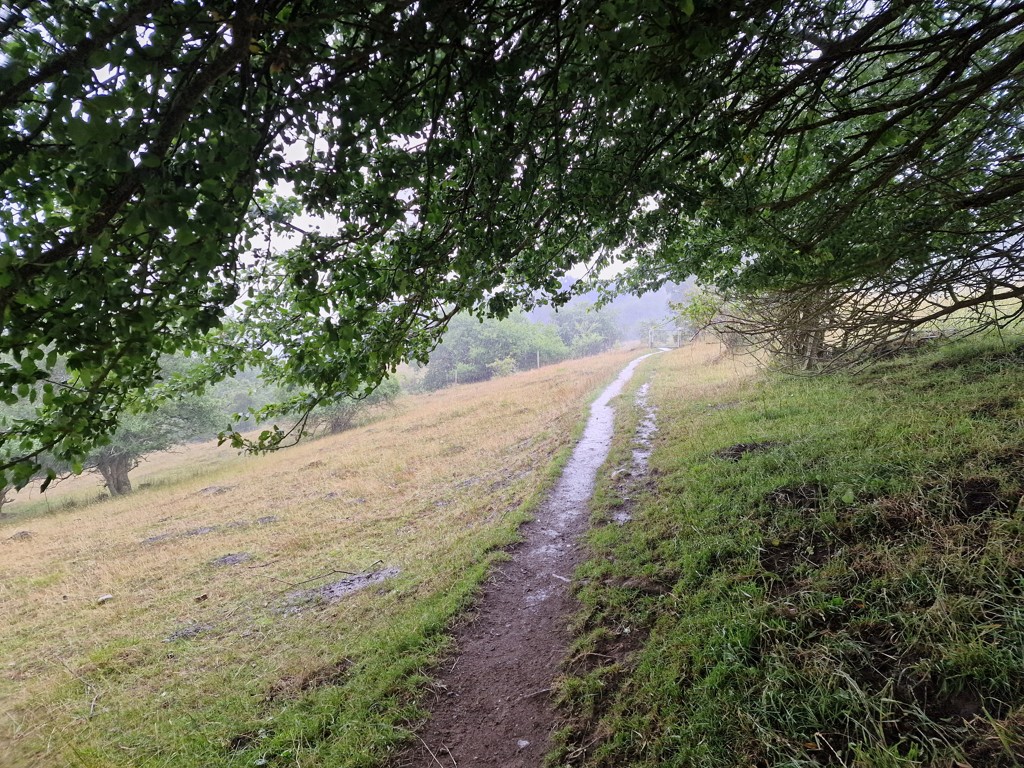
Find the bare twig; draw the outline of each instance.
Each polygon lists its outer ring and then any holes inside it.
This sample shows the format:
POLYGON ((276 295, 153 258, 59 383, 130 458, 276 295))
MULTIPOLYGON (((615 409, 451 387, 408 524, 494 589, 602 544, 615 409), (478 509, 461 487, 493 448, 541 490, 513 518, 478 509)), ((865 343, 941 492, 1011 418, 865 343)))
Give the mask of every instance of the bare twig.
POLYGON ((333 569, 305 580, 293 583, 271 576, 267 577, 271 579, 287 585, 293 588, 319 580, 331 575, 340 574, 350 575, 354 576, 360 574, 357 572, 353 572, 337 569, 333 569))
POLYGON ((454 768, 458 768, 457 762, 447 746, 443 744, 442 745, 450 758, 451 758, 454 768))
POLYGON ((86 719, 90 719, 93 717, 98 699, 102 696, 102 691, 94 696, 90 705, 89 713, 86 719))
POLYGON ((414 734, 430 755, 435 762, 442 768, 446 768, 443 763, 439 760, 435 754, 426 743, 418 734, 414 734))

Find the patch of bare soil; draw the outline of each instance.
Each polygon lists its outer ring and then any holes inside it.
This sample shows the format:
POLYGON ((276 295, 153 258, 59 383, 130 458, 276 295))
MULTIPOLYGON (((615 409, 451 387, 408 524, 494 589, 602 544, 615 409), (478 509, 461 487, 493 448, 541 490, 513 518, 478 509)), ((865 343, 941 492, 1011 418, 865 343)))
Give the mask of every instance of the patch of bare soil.
POLYGON ((632 362, 593 404, 586 430, 552 493, 540 509, 535 520, 520 529, 525 541, 510 550, 511 559, 493 572, 477 604, 475 613, 455 631, 457 655, 447 661, 435 675, 429 718, 418 731, 416 741, 393 761, 393 768, 491 768, 538 768, 543 762, 556 721, 550 691, 569 642, 568 619, 576 609, 568 590, 571 574, 584 556, 576 541, 586 527, 596 473, 608 453, 612 435, 614 413, 608 402, 618 394, 644 356, 632 362))
POLYGON ((717 450, 712 455, 717 458, 734 462, 738 462, 744 455, 765 452, 774 449, 783 445, 783 443, 776 441, 764 441, 762 442, 740 443, 717 450))
POLYGON ((513 551, 511 561, 495 570, 482 595, 475 615, 455 633, 459 654, 448 662, 434 681, 430 718, 418 733, 419 741, 394 764, 403 768, 415 766, 539 766, 547 750, 550 733, 555 722, 550 690, 569 640, 566 622, 574 607, 567 589, 569 578, 581 557, 574 540, 585 527, 585 516, 580 516, 571 525, 555 530, 542 518, 524 527, 526 542, 513 551))

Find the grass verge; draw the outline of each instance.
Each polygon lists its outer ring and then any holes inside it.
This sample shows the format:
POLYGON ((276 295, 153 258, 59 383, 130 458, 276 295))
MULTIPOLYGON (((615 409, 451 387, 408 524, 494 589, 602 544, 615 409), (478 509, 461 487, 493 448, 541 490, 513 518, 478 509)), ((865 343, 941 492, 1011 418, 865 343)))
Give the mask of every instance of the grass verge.
MULTIPOLYGON (((660 424, 648 485, 627 489, 608 472, 596 500, 591 559, 578 574, 583 610, 576 620, 577 641, 559 694, 568 717, 552 766, 1014 766, 1024 762, 1024 441, 1024 346, 1019 339, 971 341, 878 365, 862 374, 812 379, 736 376, 730 384, 721 366, 707 365, 700 376, 724 375, 712 394, 701 392, 688 351, 656 357, 651 392, 660 424), (605 524, 622 505, 631 505, 634 521, 623 526, 605 524)), ((611 462, 625 462, 636 415, 625 412, 611 462)))

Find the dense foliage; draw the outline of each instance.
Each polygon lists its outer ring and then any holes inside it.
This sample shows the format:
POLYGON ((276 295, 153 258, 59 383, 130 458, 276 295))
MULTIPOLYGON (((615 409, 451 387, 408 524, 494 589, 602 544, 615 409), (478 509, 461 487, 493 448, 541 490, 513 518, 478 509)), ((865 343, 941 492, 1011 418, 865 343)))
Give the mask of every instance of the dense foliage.
POLYGON ((552 325, 531 322, 521 313, 514 313, 504 320, 480 320, 468 314, 458 315, 450 322, 444 341, 435 349, 422 379, 422 386, 431 391, 451 384, 483 381, 497 375, 506 375, 562 360, 570 356, 570 349, 562 340, 552 325))
POLYGON ((638 259, 620 286, 636 290, 690 274, 751 289, 882 276, 907 284, 968 286, 968 303, 1022 295, 1017 271, 1022 157, 1019 131, 1022 7, 1017 3, 703 2, 481 0, 473 4, 264 0, 54 0, 6 3, 0 16, 0 354, 0 391, 10 402, 38 391, 39 411, 2 432, 10 458, 0 467, 25 482, 45 451, 69 460, 112 430, 127 401, 157 375, 160 354, 204 343, 216 351, 207 379, 256 363, 300 390, 291 405, 300 409, 370 388, 404 359, 424 360, 450 319, 462 309, 501 317, 540 294, 557 303, 567 298, 559 280, 573 264, 616 257, 638 259), (74 377, 57 383, 51 369, 64 356, 74 377))
POLYGON ((560 309, 553 317, 559 336, 569 349, 573 356, 582 356, 596 354, 611 348, 621 335, 615 314, 609 310, 599 311, 592 305, 576 302, 560 309))

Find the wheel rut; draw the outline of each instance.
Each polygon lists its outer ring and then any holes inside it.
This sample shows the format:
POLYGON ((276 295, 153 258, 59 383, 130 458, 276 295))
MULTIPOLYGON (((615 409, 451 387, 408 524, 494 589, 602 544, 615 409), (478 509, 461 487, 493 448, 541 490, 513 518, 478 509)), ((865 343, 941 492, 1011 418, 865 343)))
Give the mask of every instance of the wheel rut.
POLYGON ((633 360, 592 404, 585 430, 554 488, 539 509, 535 519, 522 527, 523 541, 510 550, 510 560, 493 569, 471 616, 455 632, 456 653, 435 674, 429 719, 421 727, 413 744, 392 762, 393 768, 539 768, 547 751, 556 716, 549 693, 569 641, 567 621, 575 607, 568 589, 573 571, 584 557, 576 541, 587 525, 590 501, 599 469, 607 457, 613 435, 614 410, 609 404, 632 376, 640 362, 658 352, 652 352, 633 360))

